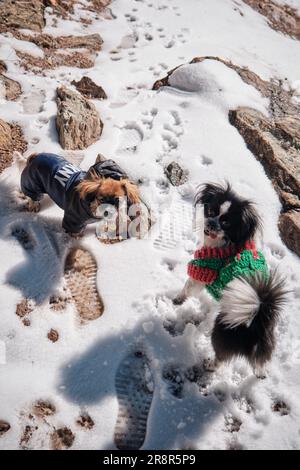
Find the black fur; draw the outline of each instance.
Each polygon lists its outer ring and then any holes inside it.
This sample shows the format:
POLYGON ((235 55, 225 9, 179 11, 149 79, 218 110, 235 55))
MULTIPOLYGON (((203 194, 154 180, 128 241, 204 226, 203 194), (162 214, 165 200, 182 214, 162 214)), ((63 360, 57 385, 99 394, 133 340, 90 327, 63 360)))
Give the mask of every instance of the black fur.
POLYGON ((220 216, 220 221, 221 227, 225 234, 227 242, 233 244, 238 248, 243 246, 246 241, 253 239, 256 232, 261 226, 261 220, 252 202, 238 196, 233 192, 229 183, 224 186, 210 183, 200 188, 195 198, 195 204, 199 203, 204 205, 204 214, 206 218, 212 213, 214 217, 219 215, 221 205, 227 201, 231 203, 230 207, 226 214, 220 216), (222 225, 226 222, 226 226, 222 225))
POLYGON ((221 312, 216 319, 212 334, 212 343, 217 360, 221 362, 230 360, 235 356, 242 356, 246 358, 253 367, 262 367, 266 362, 270 360, 275 346, 275 342, 274 329, 283 304, 286 300, 287 291, 284 284, 284 280, 273 271, 267 278, 259 274, 247 280, 257 293, 261 303, 259 308, 254 318, 249 326, 243 325, 234 328, 230 328, 221 321, 227 312, 221 312))

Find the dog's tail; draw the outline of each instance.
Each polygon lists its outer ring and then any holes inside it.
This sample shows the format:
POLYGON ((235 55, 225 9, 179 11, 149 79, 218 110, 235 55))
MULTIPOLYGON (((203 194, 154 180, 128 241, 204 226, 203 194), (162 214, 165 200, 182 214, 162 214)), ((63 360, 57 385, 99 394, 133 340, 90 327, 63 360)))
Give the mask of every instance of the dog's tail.
POLYGON ((276 270, 272 270, 268 276, 259 272, 254 276, 246 278, 238 278, 231 282, 230 284, 224 291, 221 302, 221 312, 218 320, 225 326, 230 329, 243 325, 250 327, 250 325, 260 326, 265 329, 278 318, 281 309, 287 299, 288 291, 285 284, 285 280, 276 270))

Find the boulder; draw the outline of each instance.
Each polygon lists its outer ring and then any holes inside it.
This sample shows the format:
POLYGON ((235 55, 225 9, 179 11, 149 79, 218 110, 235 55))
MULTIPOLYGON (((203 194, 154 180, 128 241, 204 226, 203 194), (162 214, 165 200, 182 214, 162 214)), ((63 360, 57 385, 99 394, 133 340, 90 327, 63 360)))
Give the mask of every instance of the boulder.
POLYGON ((229 117, 230 123, 236 127, 244 139, 248 147, 262 164, 266 172, 279 194, 283 204, 284 210, 293 209, 300 209, 300 119, 296 116, 287 116, 275 119, 265 117, 262 113, 250 108, 241 108, 229 112, 229 117))
POLYGON ((279 220, 279 229, 281 237, 284 242, 288 248, 295 252, 300 257, 300 212, 296 211, 288 211, 288 212, 281 214, 279 220))
POLYGON ((33 35, 20 32, 15 32, 14 36, 20 40, 31 42, 44 49, 54 49, 83 48, 94 51, 100 51, 103 43, 103 39, 101 37, 98 33, 87 35, 77 36, 73 35, 65 36, 59 36, 55 37, 48 34, 37 34, 33 35))
POLYGON ((272 0, 242 0, 247 4, 254 9, 267 18, 269 26, 278 31, 295 38, 300 39, 300 18, 297 13, 296 9, 286 4, 280 5, 279 3, 272 0))
POLYGON ((103 127, 103 124, 93 103, 90 102, 79 94, 64 87, 57 88, 57 105, 58 109, 56 121, 56 125, 59 135, 60 144, 65 149, 73 150, 86 148, 98 140, 101 135, 103 127))
POLYGON ((13 101, 15 100, 21 95, 22 91, 20 84, 18 82, 11 79, 0 73, 0 98, 3 97, 9 101, 13 101), (4 96, 2 96, 2 92, 4 96))
POLYGON ((80 81, 72 81, 71 84, 75 86, 75 87, 83 96, 87 98, 98 99, 102 100, 103 99, 107 99, 107 96, 105 92, 102 87, 93 82, 89 77, 85 76, 83 77, 82 77, 80 81))
POLYGON ((2 0, 0 4, 0 32, 10 31, 14 29, 24 28, 25 29, 30 29, 38 32, 42 30, 45 25, 44 12, 45 7, 42 0, 28 0, 24 1, 6 0, 2 0))

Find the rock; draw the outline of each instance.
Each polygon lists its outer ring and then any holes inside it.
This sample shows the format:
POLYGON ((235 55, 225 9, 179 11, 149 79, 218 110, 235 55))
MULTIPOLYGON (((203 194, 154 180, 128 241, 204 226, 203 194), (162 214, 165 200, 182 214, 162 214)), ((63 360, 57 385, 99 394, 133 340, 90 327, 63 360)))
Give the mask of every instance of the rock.
POLYGON ((24 1, 6 0, 2 0, 0 4, 0 32, 4 32, 19 28, 30 29, 34 31, 41 31, 45 25, 44 12, 45 7, 42 0, 28 0, 24 1))
POLYGON ((15 100, 21 95, 22 91, 20 84, 18 82, 11 79, 2 74, 0 74, 0 99, 1 97, 1 88, 4 92, 4 97, 6 100, 13 101, 15 100))
MULTIPOLYGON (((247 68, 239 66, 227 60, 214 56, 203 56, 201 57, 196 57, 188 64, 192 64, 202 62, 206 60, 215 60, 222 63, 237 72, 244 82, 254 87, 265 97, 269 99, 269 111, 272 116, 282 116, 288 114, 300 114, 300 105, 292 101, 293 93, 285 90, 282 81, 273 79, 270 81, 266 81, 260 78, 258 75, 247 68)), ((164 86, 170 86, 170 81, 169 79, 175 70, 182 66, 182 64, 167 72, 167 76, 157 80, 152 87, 153 90, 157 90, 164 86)))
POLYGON ((67 427, 63 427, 54 431, 51 436, 51 440, 53 449, 58 450, 69 448, 72 446, 75 438, 75 436, 72 431, 68 428, 67 427))
POLYGON ((73 150, 86 148, 90 145, 98 140, 102 132, 103 126, 94 104, 90 102, 79 94, 63 87, 57 89, 57 103, 58 111, 56 121, 57 131, 58 129, 60 143, 63 148, 73 150))
POLYGON ((7 71, 7 67, 4 61, 0 60, 0 72, 1 74, 7 71))
POLYGON ((26 70, 32 71, 35 73, 40 73, 44 76, 44 70, 53 69, 61 66, 70 67, 86 68, 90 68, 94 66, 95 58, 97 56, 88 53, 88 51, 84 52, 77 51, 65 52, 59 52, 45 49, 44 57, 39 57, 20 51, 16 51, 16 55, 21 59, 20 64, 26 70))
POLYGON ((188 179, 188 171, 181 168, 179 164, 178 163, 173 161, 166 167, 165 168, 165 173, 169 180, 173 186, 178 186, 184 184, 188 179))
POLYGON ((0 437, 6 433, 7 432, 8 432, 11 427, 9 423, 5 421, 0 419, 0 437))
POLYGON ((248 147, 262 164, 266 172, 280 196, 285 210, 292 208, 300 209, 300 119, 296 116, 288 116, 276 119, 269 119, 259 112, 249 108, 241 108, 229 112, 229 119, 231 124, 235 126, 243 137, 248 147))
POLYGON ((51 329, 48 333, 47 335, 48 339, 54 343, 58 341, 59 337, 59 334, 56 330, 52 329, 51 329))
POLYGON ((19 32, 15 32, 14 36, 20 40, 27 41, 31 42, 44 49, 58 49, 79 48, 83 48, 94 51, 100 51, 103 43, 103 39, 101 37, 98 33, 88 35, 76 36, 72 35, 66 36, 59 36, 55 37, 48 34, 44 34, 32 35, 19 32))
POLYGON ((279 31, 285 34, 295 38, 300 39, 300 18, 297 13, 296 9, 286 4, 281 5, 273 0, 243 0, 243 1, 268 19, 268 23, 274 30, 279 31))
POLYGON ((300 212, 294 211, 293 210, 287 212, 280 215, 279 222, 279 229, 281 237, 284 242, 288 248, 295 252, 300 257, 300 212))
POLYGON ((82 77, 80 81, 73 81, 70 83, 76 87, 76 88, 84 97, 89 98, 98 99, 102 100, 103 99, 107 99, 107 96, 105 92, 102 87, 93 82, 89 77, 85 76, 83 77, 82 77))
POLYGON ((14 151, 18 151, 22 153, 27 149, 27 143, 25 142, 21 128, 15 124, 9 124, 4 121, 0 119, 0 173, 6 168, 10 166, 12 162, 12 156, 14 151))

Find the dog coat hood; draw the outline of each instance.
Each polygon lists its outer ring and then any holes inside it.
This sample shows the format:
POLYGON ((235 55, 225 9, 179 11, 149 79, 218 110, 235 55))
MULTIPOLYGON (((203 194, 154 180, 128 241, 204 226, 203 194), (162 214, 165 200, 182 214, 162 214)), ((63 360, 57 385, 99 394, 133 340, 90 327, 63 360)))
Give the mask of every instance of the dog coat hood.
MULTIPOLYGON (((43 194, 47 193, 56 204, 64 210, 63 228, 68 232, 79 233, 89 223, 94 222, 96 218, 93 215, 90 209, 88 201, 80 198, 78 191, 75 190, 76 186, 84 179, 88 178, 90 169, 88 172, 82 170, 63 158, 57 155, 49 153, 41 153, 36 156, 24 169, 21 176, 21 189, 25 195, 36 201, 40 200, 43 194)), ((100 176, 107 178, 119 179, 127 177, 126 175, 116 163, 111 160, 107 160, 93 165, 95 172, 100 176)))
POLYGON ((213 248, 205 247, 195 252, 193 260, 188 263, 188 274, 191 278, 204 284, 209 292, 216 300, 220 300, 224 289, 229 282, 238 277, 244 277, 254 275, 258 270, 268 275, 268 269, 266 261, 262 253, 256 250, 255 243, 252 241, 246 243, 242 249, 236 250, 233 248, 213 248))

